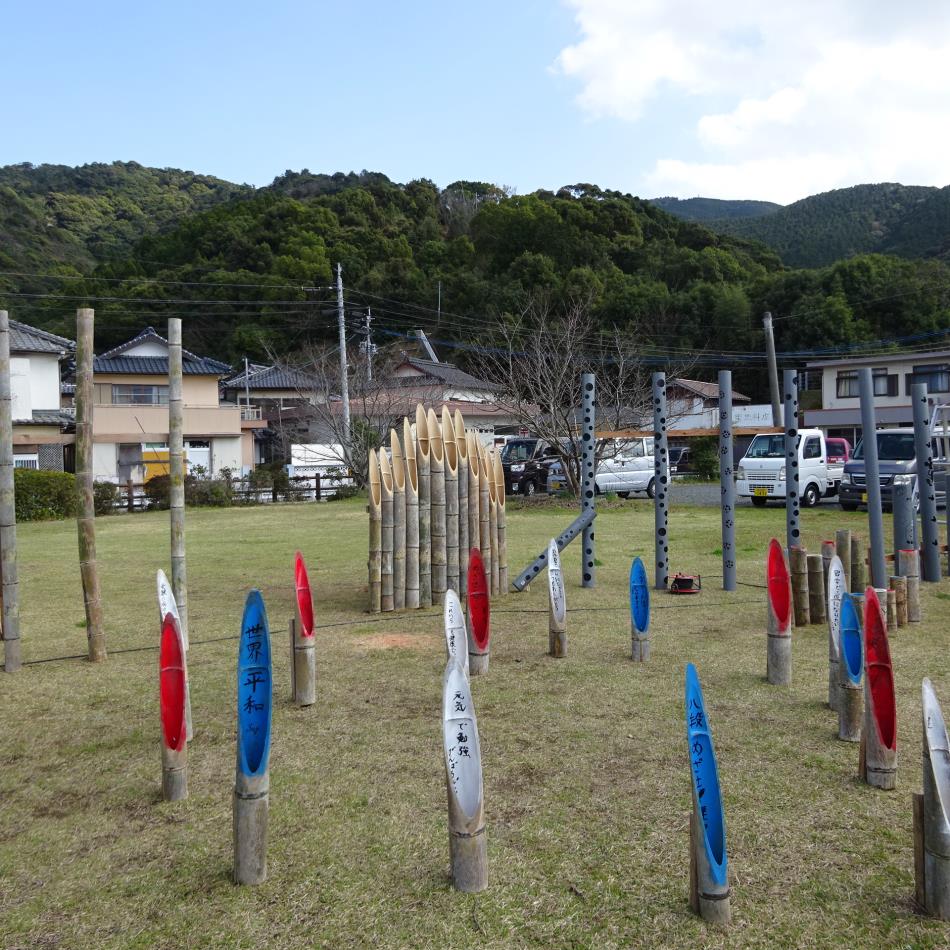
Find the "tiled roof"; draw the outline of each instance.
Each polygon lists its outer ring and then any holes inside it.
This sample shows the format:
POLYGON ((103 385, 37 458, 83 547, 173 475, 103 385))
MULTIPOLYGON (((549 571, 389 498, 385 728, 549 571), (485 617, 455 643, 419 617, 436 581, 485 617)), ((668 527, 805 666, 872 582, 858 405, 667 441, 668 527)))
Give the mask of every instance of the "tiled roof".
MULTIPOLYGON (((308 392, 314 388, 314 377, 296 369, 277 366, 269 366, 261 367, 252 365, 247 375, 247 387, 251 390, 292 390, 296 392, 308 392)), ((221 385, 226 389, 245 390, 245 373, 242 372, 226 380, 221 385)))
MULTIPOLYGON (((678 386, 705 399, 719 399, 719 389, 718 384, 704 381, 675 377, 670 377, 667 382, 668 387, 678 386)), ((739 392, 733 390, 733 402, 751 402, 751 398, 739 392)))
POLYGON ((62 354, 74 351, 76 344, 72 341, 51 333, 11 319, 9 323, 10 329, 10 347, 11 353, 24 352, 62 354))
MULTIPOLYGON (((447 385, 460 388, 477 390, 494 391, 501 388, 486 380, 477 378, 449 363, 430 361, 407 356, 403 364, 410 366, 426 376, 433 378, 447 385)), ((412 376, 405 379, 412 381, 412 376)))
POLYGON ((14 420, 14 424, 23 425, 42 425, 57 426, 70 425, 74 423, 74 417, 72 413, 64 410, 34 410, 31 418, 14 420))
MULTIPOLYGON (((155 375, 168 375, 168 358, 164 357, 125 355, 128 350, 145 342, 156 341, 166 346, 169 342, 151 327, 147 327, 134 338, 110 350, 94 359, 94 372, 104 373, 155 375)), ((206 357, 200 357, 182 348, 183 375, 211 375, 222 376, 230 372, 231 368, 228 364, 206 357)))

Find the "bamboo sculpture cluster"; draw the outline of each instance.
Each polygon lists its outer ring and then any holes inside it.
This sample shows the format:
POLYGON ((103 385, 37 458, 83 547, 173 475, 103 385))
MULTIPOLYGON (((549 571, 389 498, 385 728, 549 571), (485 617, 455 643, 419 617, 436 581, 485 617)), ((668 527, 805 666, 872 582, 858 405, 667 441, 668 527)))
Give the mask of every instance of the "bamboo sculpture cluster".
POLYGON ((403 420, 401 437, 395 428, 390 431, 389 447, 369 452, 369 544, 368 575, 371 613, 441 605, 449 588, 463 595, 467 592, 469 550, 479 548, 492 595, 508 593, 507 528, 504 473, 497 450, 483 446, 475 433, 467 432, 459 410, 452 415, 444 405, 439 415, 418 405, 414 424, 407 418, 403 420))

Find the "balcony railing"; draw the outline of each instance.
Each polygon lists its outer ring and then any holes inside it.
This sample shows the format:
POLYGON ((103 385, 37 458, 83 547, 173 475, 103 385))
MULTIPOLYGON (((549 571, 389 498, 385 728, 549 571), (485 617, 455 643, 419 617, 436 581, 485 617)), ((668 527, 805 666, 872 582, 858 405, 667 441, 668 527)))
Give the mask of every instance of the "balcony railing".
POLYGON ((245 405, 241 405, 241 421, 258 421, 262 419, 262 412, 260 406, 245 405))

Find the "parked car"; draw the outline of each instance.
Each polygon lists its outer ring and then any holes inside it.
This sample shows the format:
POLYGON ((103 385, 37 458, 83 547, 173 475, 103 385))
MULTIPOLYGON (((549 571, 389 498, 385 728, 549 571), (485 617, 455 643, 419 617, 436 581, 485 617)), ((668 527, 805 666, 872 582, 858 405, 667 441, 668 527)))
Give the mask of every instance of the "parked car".
MULTIPOLYGON (((917 475, 917 466, 913 428, 903 428, 881 429, 876 431, 882 508, 891 509, 893 488, 896 479, 904 478, 911 484, 917 475)), ((857 443, 849 461, 845 466, 839 497, 841 506, 846 511, 854 511, 861 505, 867 503, 867 492, 864 455, 864 439, 857 443)), ((936 496, 938 505, 943 506, 946 501, 946 493, 942 485, 936 485, 936 496)))
POLYGON ((689 446, 685 447, 671 447, 669 450, 669 470, 671 475, 678 474, 685 474, 691 472, 690 453, 689 446))
POLYGON ((597 492, 613 492, 626 499, 631 493, 644 492, 651 498, 655 495, 654 460, 654 437, 643 437, 623 441, 615 456, 601 460, 595 478, 597 492))
POLYGON ((851 459, 851 446, 847 439, 841 438, 826 438, 827 455, 829 464, 845 464, 851 459))
MULTIPOLYGON (((736 490, 739 497, 749 497, 755 506, 765 506, 770 498, 784 499, 786 495, 785 434, 760 433, 755 436, 738 465, 736 476, 736 490)), ((843 473, 843 466, 829 465, 825 436, 819 429, 802 429, 798 448, 799 496, 803 507, 815 506, 822 497, 834 495, 838 490, 843 473)))
POLYGON ((545 441, 539 438, 516 438, 508 440, 501 452, 501 460, 505 481, 506 493, 519 493, 529 496, 547 487, 548 468, 557 458, 555 450, 545 441))

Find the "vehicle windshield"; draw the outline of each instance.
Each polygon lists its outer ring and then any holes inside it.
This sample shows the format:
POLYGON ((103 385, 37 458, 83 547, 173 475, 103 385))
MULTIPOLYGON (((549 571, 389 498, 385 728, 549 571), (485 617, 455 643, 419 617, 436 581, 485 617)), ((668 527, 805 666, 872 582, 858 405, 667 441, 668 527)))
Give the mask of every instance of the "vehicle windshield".
POLYGON ((537 443, 537 440, 532 439, 528 440, 520 439, 518 440, 512 440, 506 443, 502 451, 501 460, 504 463, 524 462, 529 460, 533 457, 537 443))
MULTIPOLYGON (((877 437, 878 458, 882 461, 910 461, 915 458, 914 433, 890 433, 878 432, 877 437)), ((852 458, 856 460, 864 460, 863 439, 855 447, 852 458)))
POLYGON ((672 463, 677 463, 685 450, 684 448, 680 447, 673 447, 669 449, 669 461, 672 463))
POLYGON ((761 434, 755 436, 746 453, 746 458, 785 458, 784 434, 761 434))

